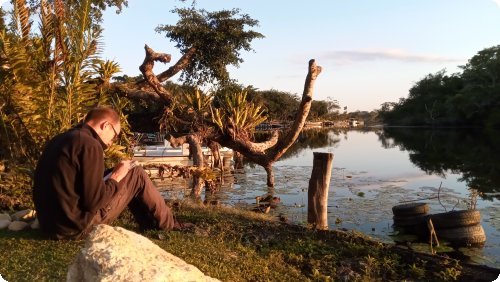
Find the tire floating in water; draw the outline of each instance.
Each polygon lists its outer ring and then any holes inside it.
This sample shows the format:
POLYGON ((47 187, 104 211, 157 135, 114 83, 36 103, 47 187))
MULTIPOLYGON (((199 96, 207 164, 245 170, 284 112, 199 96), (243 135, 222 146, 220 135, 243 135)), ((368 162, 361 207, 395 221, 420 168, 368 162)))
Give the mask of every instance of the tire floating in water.
POLYGON ((423 214, 418 214, 420 215, 404 216, 393 216, 394 226, 401 227, 409 227, 424 224, 427 217, 427 215, 423 214))
POLYGON ((432 219, 432 221, 435 229, 446 229, 450 228, 459 227, 470 226, 479 224, 481 218, 479 210, 460 210, 458 211, 452 211, 444 213, 432 214, 428 216, 432 219))
POLYGON ((426 216, 429 210, 429 207, 427 203, 406 203, 408 204, 403 204, 395 206, 392 209, 394 215, 393 219, 394 223, 394 226, 401 227, 412 227, 419 226, 425 224, 426 216))
POLYGON ((403 204, 394 206, 392 209, 394 215, 397 216, 401 217, 419 215, 423 215, 428 213, 429 211, 429 207, 427 203, 406 203, 408 204, 403 204))
POLYGON ((406 232, 428 236, 427 221, 431 219, 438 238, 445 240, 455 245, 468 246, 473 245, 477 246, 485 243, 486 237, 484 230, 480 223, 481 219, 479 210, 467 210, 453 211, 444 213, 432 214, 428 214, 429 208, 428 203, 408 203, 395 206, 392 209, 394 216, 394 226, 404 228, 406 232))
POLYGON ((436 230, 437 236, 454 244, 463 245, 478 245, 482 244, 486 241, 486 237, 485 232, 483 228, 479 223, 475 225, 458 227, 453 228, 436 230))

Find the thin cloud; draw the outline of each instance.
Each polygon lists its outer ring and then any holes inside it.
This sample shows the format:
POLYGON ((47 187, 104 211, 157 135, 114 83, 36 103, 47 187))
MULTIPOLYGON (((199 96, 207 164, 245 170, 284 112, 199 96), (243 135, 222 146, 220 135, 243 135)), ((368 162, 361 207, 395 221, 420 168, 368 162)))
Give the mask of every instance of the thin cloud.
MULTIPOLYGON (((491 0, 498 5, 500 8, 500 0, 491 0)), ((499 277, 500 277, 500 276, 499 275, 499 277)))
POLYGON ((461 59, 452 58, 434 55, 422 54, 413 54, 400 50, 355 50, 351 51, 333 51, 325 52, 320 58, 326 61, 331 61, 335 63, 344 65, 359 62, 384 61, 388 60, 406 62, 434 62, 438 63, 457 62, 461 62, 461 59))

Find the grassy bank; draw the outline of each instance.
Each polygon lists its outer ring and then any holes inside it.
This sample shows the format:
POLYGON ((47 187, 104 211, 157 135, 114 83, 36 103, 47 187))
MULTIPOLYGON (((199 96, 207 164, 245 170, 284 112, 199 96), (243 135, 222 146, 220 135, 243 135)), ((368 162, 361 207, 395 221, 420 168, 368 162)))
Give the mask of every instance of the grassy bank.
MULTIPOLYGON (((388 281, 392 280, 451 281, 475 281, 482 278, 486 281, 495 275, 494 271, 469 266, 454 260, 435 256, 417 254, 403 249, 382 244, 371 240, 356 232, 319 232, 274 221, 268 216, 219 207, 206 207, 183 203, 176 213, 181 220, 195 223, 196 227, 188 231, 157 232, 148 232, 144 234, 165 250, 200 268, 206 274, 224 281, 388 281)), ((0 274, 8 281, 64 281, 68 267, 84 242, 80 241, 65 242, 46 240, 36 231, 26 231, 18 232, 0 231, 0 251, 3 255, 0 265, 0 274)), ((114 224, 137 232, 137 226, 132 222, 129 214, 125 214, 114 224)))

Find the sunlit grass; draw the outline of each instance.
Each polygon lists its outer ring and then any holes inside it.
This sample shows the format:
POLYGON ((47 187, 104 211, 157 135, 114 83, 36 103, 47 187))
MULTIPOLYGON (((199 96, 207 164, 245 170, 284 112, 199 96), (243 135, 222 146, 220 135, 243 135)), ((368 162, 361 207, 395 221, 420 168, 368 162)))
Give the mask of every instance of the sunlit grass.
MULTIPOLYGON (((194 265, 208 275, 226 281, 363 281, 418 279, 443 279, 455 276, 461 269, 454 265, 451 270, 420 260, 415 260, 398 254, 395 249, 371 240, 358 232, 316 231, 304 227, 275 222, 269 215, 253 213, 222 207, 206 207, 183 202, 175 213, 181 221, 194 223, 195 227, 186 231, 150 231, 143 234, 162 248, 194 265)), ((37 231, 10 232, 0 230, 0 252, 4 255, 0 267, 0 274, 8 281, 64 281, 68 267, 83 245, 83 241, 58 241, 46 240, 37 231)), ((126 213, 114 224, 137 232, 137 226, 131 219, 130 213, 126 213)))

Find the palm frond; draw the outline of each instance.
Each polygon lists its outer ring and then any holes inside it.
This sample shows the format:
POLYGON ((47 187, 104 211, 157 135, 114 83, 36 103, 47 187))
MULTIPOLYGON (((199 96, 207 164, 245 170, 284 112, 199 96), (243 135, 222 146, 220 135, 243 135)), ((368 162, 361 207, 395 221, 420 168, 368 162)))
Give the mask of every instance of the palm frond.
POLYGON ((229 124, 234 127, 233 131, 242 138, 250 138, 256 126, 266 120, 265 112, 261 106, 251 103, 246 100, 247 92, 241 91, 242 92, 228 93, 223 97, 218 97, 221 104, 219 108, 211 109, 212 120, 217 126, 221 133, 225 133, 225 126, 229 124))
POLYGON ((29 44, 29 37, 31 29, 32 22, 30 19, 30 15, 29 8, 25 0, 15 0, 14 5, 15 14, 17 18, 17 25, 18 31, 21 36, 22 40, 26 43, 24 44, 29 44))

